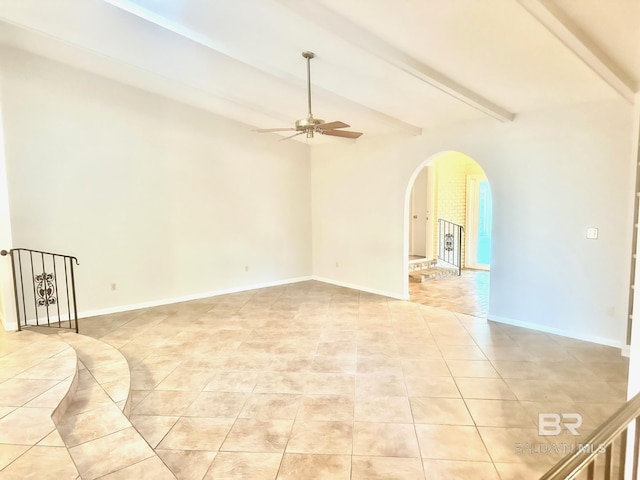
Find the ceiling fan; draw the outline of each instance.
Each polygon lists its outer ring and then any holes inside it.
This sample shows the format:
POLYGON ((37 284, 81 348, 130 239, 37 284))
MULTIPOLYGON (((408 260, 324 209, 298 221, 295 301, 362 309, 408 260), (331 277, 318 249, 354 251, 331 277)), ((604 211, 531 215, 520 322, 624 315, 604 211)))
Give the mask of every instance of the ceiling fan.
POLYGON ((315 53, 308 51, 303 51, 302 56, 307 60, 307 77, 308 117, 295 121, 295 127, 259 129, 255 130, 260 133, 266 133, 286 131, 295 131, 296 133, 281 140, 286 140, 305 133, 307 138, 313 138, 315 133, 332 136, 356 139, 361 136, 362 132, 340 130, 351 126, 341 121, 336 121, 325 123, 324 120, 314 118, 311 109, 311 93, 310 70, 310 60, 315 57, 315 53))

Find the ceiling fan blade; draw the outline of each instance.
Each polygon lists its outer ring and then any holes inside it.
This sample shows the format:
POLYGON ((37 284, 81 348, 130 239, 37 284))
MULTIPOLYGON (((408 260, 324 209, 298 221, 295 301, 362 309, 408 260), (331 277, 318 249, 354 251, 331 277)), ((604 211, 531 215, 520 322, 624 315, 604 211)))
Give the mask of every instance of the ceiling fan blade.
POLYGON ((360 132, 348 131, 333 130, 329 130, 327 131, 322 131, 321 133, 325 135, 356 139, 359 137, 364 133, 360 132))
POLYGON ((335 122, 330 122, 321 124, 317 126, 318 129, 326 131, 327 130, 331 130, 350 127, 350 125, 340 121, 333 121, 335 122))
POLYGON ((254 129, 253 131, 261 133, 281 132, 282 131, 294 131, 297 129, 293 128, 289 128, 286 127, 282 128, 278 128, 258 129, 254 129))
MULTIPOLYGON (((306 132, 304 131, 300 131, 290 136, 286 137, 283 138, 278 141, 282 141, 287 140, 302 134, 306 132)), ((293 130, 295 130, 294 128, 293 130)))

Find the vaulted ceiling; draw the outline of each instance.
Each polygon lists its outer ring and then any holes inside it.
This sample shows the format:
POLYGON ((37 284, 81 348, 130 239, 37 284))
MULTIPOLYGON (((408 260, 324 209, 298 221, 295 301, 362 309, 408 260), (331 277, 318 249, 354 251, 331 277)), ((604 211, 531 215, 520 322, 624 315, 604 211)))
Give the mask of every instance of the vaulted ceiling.
POLYGON ((311 49, 317 56, 311 63, 314 116, 330 121, 342 120, 368 135, 401 131, 416 134, 429 127, 490 117, 499 122, 512 122, 519 113, 576 103, 619 97, 632 104, 640 87, 640 0, 156 0, 0 0, 0 42, 244 122, 250 128, 292 126, 295 120, 306 117, 306 66, 300 52, 311 49))

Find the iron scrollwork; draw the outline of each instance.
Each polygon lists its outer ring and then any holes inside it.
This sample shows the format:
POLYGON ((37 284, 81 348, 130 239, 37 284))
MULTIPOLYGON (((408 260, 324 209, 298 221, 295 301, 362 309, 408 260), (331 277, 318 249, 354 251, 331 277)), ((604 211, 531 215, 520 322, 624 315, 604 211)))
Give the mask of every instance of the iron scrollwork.
POLYGON ((37 297, 36 301, 38 306, 43 306, 45 307, 56 304, 54 281, 54 274, 44 272, 41 274, 35 275, 36 293, 37 297))
POLYGON ((454 250, 454 235, 450 233, 448 233, 444 235, 444 250, 450 252, 454 250))

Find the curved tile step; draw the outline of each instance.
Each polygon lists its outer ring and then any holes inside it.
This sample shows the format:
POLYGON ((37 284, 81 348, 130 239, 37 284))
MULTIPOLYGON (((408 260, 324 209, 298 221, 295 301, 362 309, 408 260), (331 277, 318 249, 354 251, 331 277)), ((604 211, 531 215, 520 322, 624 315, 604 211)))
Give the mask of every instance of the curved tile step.
POLYGON ((155 480, 172 479, 176 478, 131 423, 128 418, 130 407, 130 373, 128 363, 117 349, 97 339, 69 332, 60 332, 60 337, 74 348, 78 357, 79 379, 76 393, 65 414, 57 425, 60 436, 69 451, 82 479, 89 480, 98 478, 111 479, 147 478, 155 480))
POLYGON ((80 373, 80 381, 89 374, 128 418, 130 412, 131 405, 130 398, 130 391, 131 377, 128 363, 124 356, 115 348, 108 344, 94 338, 70 332, 62 332, 58 335, 67 343, 73 347, 79 359, 88 372, 80 373))
POLYGON ((12 332, 1 331, 0 336, 0 410, 0 478, 44 478, 51 476, 74 479, 79 476, 76 468, 56 429, 56 424, 67 409, 76 391, 78 376, 77 355, 71 347, 56 336, 44 335, 30 331, 12 332))

